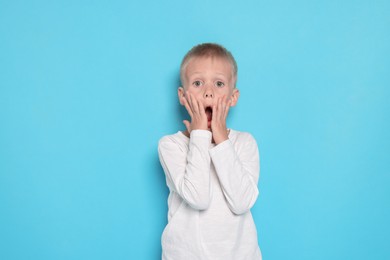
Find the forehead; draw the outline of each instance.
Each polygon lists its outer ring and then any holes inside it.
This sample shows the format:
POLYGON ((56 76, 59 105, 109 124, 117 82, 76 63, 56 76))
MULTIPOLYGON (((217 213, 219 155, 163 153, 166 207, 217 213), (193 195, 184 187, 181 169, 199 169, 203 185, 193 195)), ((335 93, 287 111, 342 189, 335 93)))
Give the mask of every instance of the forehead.
POLYGON ((191 57, 185 65, 185 73, 188 77, 191 74, 197 73, 201 73, 214 72, 220 74, 224 74, 227 76, 233 76, 234 72, 234 70, 233 65, 229 59, 222 57, 208 56, 202 57, 191 57))

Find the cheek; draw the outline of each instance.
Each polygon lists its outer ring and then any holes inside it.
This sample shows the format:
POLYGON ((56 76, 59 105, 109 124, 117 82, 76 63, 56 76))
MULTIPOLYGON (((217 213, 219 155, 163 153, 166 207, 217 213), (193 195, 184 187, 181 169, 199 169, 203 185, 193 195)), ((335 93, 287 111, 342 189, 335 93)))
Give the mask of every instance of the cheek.
POLYGON ((189 93, 194 96, 197 97, 198 97, 198 96, 200 93, 200 89, 198 89, 190 88, 186 90, 185 93, 189 93))
POLYGON ((221 97, 223 96, 230 97, 232 94, 232 90, 229 88, 221 88, 223 89, 218 89, 217 94, 217 96, 221 97))

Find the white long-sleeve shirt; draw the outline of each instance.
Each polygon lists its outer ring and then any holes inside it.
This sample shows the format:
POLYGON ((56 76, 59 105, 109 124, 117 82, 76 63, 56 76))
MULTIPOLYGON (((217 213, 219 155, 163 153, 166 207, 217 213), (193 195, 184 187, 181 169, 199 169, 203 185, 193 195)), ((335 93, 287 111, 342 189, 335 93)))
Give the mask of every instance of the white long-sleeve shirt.
POLYGON ((206 130, 193 130, 189 138, 181 132, 163 137, 160 141, 158 149, 161 163, 165 172, 167 185, 170 191, 168 199, 168 223, 162 235, 162 260, 261 260, 262 256, 258 244, 256 228, 250 210, 259 195, 257 184, 259 176, 260 166, 258 148, 255 139, 248 133, 230 130, 229 139, 216 146, 211 142, 212 138, 211 132, 206 130))

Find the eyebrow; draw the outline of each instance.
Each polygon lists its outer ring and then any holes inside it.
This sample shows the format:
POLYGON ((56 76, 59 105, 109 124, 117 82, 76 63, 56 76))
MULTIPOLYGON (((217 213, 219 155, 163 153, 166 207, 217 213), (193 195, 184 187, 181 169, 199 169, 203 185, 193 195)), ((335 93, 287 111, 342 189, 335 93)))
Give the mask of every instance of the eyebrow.
POLYGON ((220 75, 225 77, 226 75, 222 73, 216 73, 216 75, 220 75))

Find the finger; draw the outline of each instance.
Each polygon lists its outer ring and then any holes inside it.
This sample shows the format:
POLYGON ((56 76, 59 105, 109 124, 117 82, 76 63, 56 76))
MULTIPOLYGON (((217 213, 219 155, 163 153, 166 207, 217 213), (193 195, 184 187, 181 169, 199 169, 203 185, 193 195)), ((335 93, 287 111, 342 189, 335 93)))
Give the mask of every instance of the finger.
POLYGON ((231 99, 228 99, 226 103, 226 105, 224 113, 224 117, 227 118, 228 113, 231 106, 231 101, 232 103, 231 99))
POLYGON ((191 102, 193 110, 193 112, 199 114, 199 108, 197 99, 192 95, 191 96, 191 102))
POLYGON ((212 121, 212 125, 216 123, 217 121, 218 115, 217 117, 218 111, 218 100, 217 98, 215 103, 214 101, 214 104, 212 106, 212 119, 211 117, 212 121))
POLYGON ((196 99, 195 98, 192 94, 189 94, 188 97, 189 103, 193 114, 196 114, 197 112, 196 105, 194 104, 196 99))
POLYGON ((227 99, 225 95, 221 98, 220 104, 221 108, 220 106, 220 117, 221 121, 225 121, 226 119, 226 115, 227 99))
POLYGON ((191 118, 192 118, 193 115, 192 110, 188 101, 186 97, 182 97, 182 102, 183 102, 185 107, 191 118))
POLYGON ((226 95, 224 95, 221 103, 222 105, 222 113, 224 116, 225 112, 227 106, 227 103, 228 99, 226 95))
POLYGON ((199 111, 202 116, 205 115, 205 110, 204 106, 202 102, 198 101, 198 103, 199 111))
POLYGON ((188 103, 190 108, 191 108, 191 111, 193 111, 191 98, 191 94, 187 92, 186 99, 188 103))
POLYGON ((223 97, 218 99, 218 111, 219 119, 222 120, 223 118, 223 101, 224 95, 223 97))
POLYGON ((214 103, 212 107, 212 122, 215 122, 215 120, 217 117, 217 103, 214 103))

